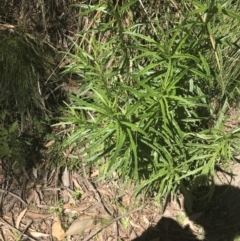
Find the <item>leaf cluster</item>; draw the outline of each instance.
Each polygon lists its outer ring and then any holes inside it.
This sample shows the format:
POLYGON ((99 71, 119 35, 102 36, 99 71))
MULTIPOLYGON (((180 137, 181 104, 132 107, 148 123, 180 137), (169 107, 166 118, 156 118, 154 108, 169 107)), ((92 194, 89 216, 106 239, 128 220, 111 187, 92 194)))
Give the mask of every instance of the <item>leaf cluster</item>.
POLYGON ((225 70, 230 68, 226 62, 224 54, 233 51, 235 38, 228 42, 220 43, 216 46, 215 32, 216 22, 224 18, 239 20, 240 16, 225 6, 213 1, 204 4, 199 1, 187 1, 183 4, 179 4, 178 15, 171 21, 167 18, 158 18, 144 22, 135 21, 136 14, 132 14, 128 21, 123 21, 139 2, 135 1, 128 1, 119 6, 113 5, 108 0, 94 6, 81 4, 77 6, 85 10, 80 13, 84 16, 90 13, 94 15, 92 28, 86 31, 79 32, 78 36, 82 39, 81 45, 75 43, 75 52, 69 55, 73 60, 66 68, 65 73, 78 73, 81 86, 77 95, 70 97, 71 102, 68 106, 68 110, 59 125, 69 125, 69 135, 64 143, 73 147, 75 151, 70 166, 82 163, 92 165, 97 164, 104 178, 110 178, 116 173, 126 181, 130 179, 136 183, 137 193, 144 189, 151 193, 154 189, 160 198, 163 194, 177 193, 179 189, 185 194, 199 185, 208 183, 214 175, 215 165, 234 160, 232 150, 238 150, 237 142, 240 129, 228 131, 224 129, 225 116, 233 88, 228 88, 231 79, 234 75, 227 78, 225 70), (215 99, 219 100, 217 113, 213 103, 215 99), (152 31, 143 31, 150 25, 152 31), (168 27, 164 26, 167 20, 168 27))

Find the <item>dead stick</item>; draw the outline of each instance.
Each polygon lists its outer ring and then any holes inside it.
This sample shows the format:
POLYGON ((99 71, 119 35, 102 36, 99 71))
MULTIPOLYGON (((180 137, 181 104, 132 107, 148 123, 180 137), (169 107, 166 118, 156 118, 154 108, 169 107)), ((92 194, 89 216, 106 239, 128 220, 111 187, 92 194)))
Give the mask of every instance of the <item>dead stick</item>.
POLYGON ((4 194, 9 194, 17 199, 23 203, 23 204, 28 205, 26 202, 17 195, 9 191, 8 191, 1 189, 0 188, 0 192, 4 194))
POLYGON ((107 227, 113 223, 123 218, 124 217, 128 216, 133 213, 142 209, 145 205, 144 205, 140 207, 128 212, 113 219, 108 223, 105 225, 97 229, 88 235, 83 241, 87 241, 91 239, 94 236, 99 233, 99 232, 107 227))
MULTIPOLYGON (((20 231, 10 224, 0 217, 0 222, 4 224, 10 229, 15 230, 15 231, 20 232, 20 231)), ((27 235, 28 234, 21 233, 21 236, 24 236, 28 238, 29 240, 36 241, 36 239, 34 239, 27 235)))

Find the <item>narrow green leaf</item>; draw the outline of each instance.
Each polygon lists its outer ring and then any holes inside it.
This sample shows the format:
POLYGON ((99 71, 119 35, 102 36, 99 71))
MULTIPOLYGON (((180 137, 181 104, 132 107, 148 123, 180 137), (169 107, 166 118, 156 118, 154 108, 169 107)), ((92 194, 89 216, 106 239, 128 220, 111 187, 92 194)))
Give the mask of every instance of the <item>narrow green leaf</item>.
POLYGON ((126 137, 124 132, 118 124, 116 126, 116 145, 114 155, 112 156, 112 160, 116 160, 118 158, 121 151, 126 140, 126 137))
POLYGON ((17 124, 18 125, 17 121, 15 122, 11 125, 11 126, 8 131, 9 131, 10 134, 15 132, 17 128, 17 124))
POLYGON ((198 8, 202 8, 206 6, 199 1, 197 0, 186 0, 186 2, 188 2, 198 7, 198 8))
POLYGON ((230 17, 235 19, 240 20, 240 14, 238 14, 230 10, 226 9, 222 9, 222 12, 226 15, 230 17))
POLYGON ((139 181, 137 180, 139 180, 138 171, 139 169, 138 164, 138 160, 137 147, 134 139, 133 138, 131 130, 127 129, 128 136, 130 140, 131 149, 133 153, 134 161, 134 174, 135 180, 139 181))
POLYGON ((194 10, 193 10, 188 13, 189 15, 189 16, 201 13, 204 13, 208 8, 209 7, 203 5, 199 7, 194 10))
POLYGON ((207 75, 208 76, 212 75, 211 74, 209 66, 205 57, 200 53, 199 54, 200 58, 203 65, 205 71, 207 75))
POLYGON ((143 130, 137 126, 131 123, 125 121, 121 121, 120 123, 128 127, 131 127, 129 128, 133 131, 136 131, 146 136, 147 136, 147 133, 143 130))
POLYGON ((10 157, 11 153, 11 152, 7 143, 2 143, 4 144, 0 145, 0 158, 6 157, 10 157))
POLYGON ((223 106, 220 112, 219 112, 220 114, 216 122, 215 127, 216 129, 220 129, 224 123, 225 122, 223 122, 225 118, 225 114, 228 107, 228 101, 227 98, 224 102, 223 106))
POLYGON ((180 188, 182 193, 183 193, 185 200, 185 205, 188 213, 191 213, 192 211, 193 198, 190 192, 186 187, 182 181, 180 183, 180 188))
POLYGON ((185 179, 187 177, 195 175, 199 173, 201 173, 201 172, 204 167, 200 166, 202 167, 196 168, 196 169, 192 171, 188 171, 188 173, 184 175, 181 176, 178 181, 181 180, 185 179))
POLYGON ((133 36, 137 37, 146 41, 146 42, 153 43, 157 44, 157 42, 153 39, 149 37, 148 37, 145 35, 139 33, 133 32, 125 31, 122 33, 129 35, 129 36, 133 36))
POLYGON ((127 1, 126 3, 121 6, 120 11, 123 12, 127 9, 131 7, 131 6, 137 2, 139 1, 137 0, 130 0, 132 1, 127 1))

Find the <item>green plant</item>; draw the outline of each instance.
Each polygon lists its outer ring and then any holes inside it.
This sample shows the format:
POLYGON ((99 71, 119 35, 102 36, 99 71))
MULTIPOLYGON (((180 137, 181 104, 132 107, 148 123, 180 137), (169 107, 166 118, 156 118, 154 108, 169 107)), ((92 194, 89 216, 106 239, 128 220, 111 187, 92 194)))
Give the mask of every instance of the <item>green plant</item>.
POLYGON ((39 79, 43 78, 47 68, 51 68, 52 64, 51 59, 53 52, 46 44, 40 42, 32 37, 32 36, 15 31, 14 33, 10 34, 1 30, 0 35, 0 87, 1 85, 0 94, 1 94, 0 99, 1 108, 7 107, 8 109, 16 111, 22 114, 28 108, 30 114, 35 107, 42 110, 46 110, 44 100, 42 96, 41 89, 42 84, 39 79))
POLYGON ((64 205, 63 200, 59 200, 56 204, 56 207, 53 207, 48 210, 48 213, 51 214, 56 214, 54 215, 59 216, 63 211, 63 203, 64 205))
POLYGON ((22 235, 19 231, 15 230, 13 230, 13 233, 15 237, 15 241, 21 241, 22 239, 22 235))
POLYGON ((83 193, 82 190, 79 189, 75 190, 75 191, 72 195, 72 197, 75 201, 80 199, 83 193))
POLYGON ((3 158, 11 161, 14 169, 18 169, 26 166, 31 144, 24 138, 19 136, 18 135, 17 130, 18 124, 19 123, 15 122, 8 128, 3 127, 5 126, 0 125, 0 158, 3 158))
MULTIPOLYGON (((66 73, 73 72, 81 76, 81 88, 76 96, 70 96, 71 102, 68 106, 68 110, 59 125, 69 125, 69 136, 64 143, 74 148, 70 166, 74 163, 79 164, 80 160, 89 165, 97 164, 104 178, 108 178, 115 172, 126 181, 130 179, 135 181, 137 193, 144 189, 148 191, 157 190, 159 199, 163 194, 176 193, 180 189, 188 197, 190 206, 191 200, 188 191, 203 183, 208 183, 210 177, 214 175, 215 164, 233 160, 232 149, 239 150, 236 143, 239 137, 239 129, 228 131, 224 129, 224 115, 232 92, 237 93, 224 73, 229 66, 224 63, 223 48, 227 48, 227 52, 231 51, 237 36, 232 36, 232 41, 217 44, 214 36, 216 27, 222 18, 238 20, 240 16, 230 10, 223 4, 213 1, 202 2, 198 1, 187 1, 178 5, 180 17, 176 16, 162 18, 160 13, 155 20, 137 23, 137 13, 133 14, 134 8, 140 2, 133 0, 125 2, 121 5, 113 6, 109 0, 94 6, 81 4, 76 6, 84 9, 82 15, 91 14, 92 18, 93 28, 78 34, 82 41, 82 45, 75 44, 75 53, 68 55, 74 60, 66 68, 66 73), (128 13, 132 16, 124 22, 128 13), (165 20, 170 27, 164 27, 165 20), (219 106, 213 106, 217 100, 219 106)), ((236 71, 231 78, 238 77, 236 71)))
POLYGON ((9 144, 12 138, 10 137, 16 133, 17 123, 18 122, 14 122, 10 128, 8 129, 7 130, 4 126, 0 125, 0 158, 6 157, 10 157, 11 155, 11 151, 9 145, 9 144))

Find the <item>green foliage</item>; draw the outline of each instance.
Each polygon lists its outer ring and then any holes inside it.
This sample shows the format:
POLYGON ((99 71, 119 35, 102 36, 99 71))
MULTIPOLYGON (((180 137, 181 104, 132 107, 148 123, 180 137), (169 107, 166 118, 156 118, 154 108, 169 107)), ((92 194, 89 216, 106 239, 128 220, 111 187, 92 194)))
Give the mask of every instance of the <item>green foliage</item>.
POLYGON ((27 108, 31 107, 31 109, 38 107, 44 109, 44 103, 41 95, 40 80, 45 74, 47 65, 50 69, 51 63, 49 49, 47 50, 45 45, 38 43, 35 39, 30 36, 18 33, 17 32, 11 33, 1 31, 0 35, 0 102, 1 106, 12 110, 16 110, 22 113, 27 108), (48 60, 46 57, 48 52, 48 60))
POLYGON ((9 147, 9 143, 11 139, 11 135, 16 131, 17 124, 16 122, 12 124, 12 125, 8 130, 1 125, 0 128, 0 158, 6 157, 10 157, 11 155, 11 151, 9 147))
MULTIPOLYGON (((180 5, 179 16, 173 14, 171 22, 169 16, 157 15, 154 21, 137 22, 136 15, 133 10, 139 2, 133 1, 128 1, 120 6, 112 6, 109 0, 94 6, 81 5, 75 5, 83 10, 82 15, 92 14, 94 25, 91 30, 79 32, 82 45, 75 44, 75 53, 68 56, 72 58, 72 63, 67 66, 65 73, 77 73, 81 78, 81 88, 76 96, 70 96, 71 102, 68 106, 68 111, 66 115, 58 125, 69 125, 69 135, 65 143, 75 149, 70 165, 77 165, 81 162, 91 165, 97 164, 104 178, 110 178, 115 172, 126 181, 130 179, 136 183, 137 193, 144 189, 150 192, 156 190, 159 197, 170 192, 175 193, 180 189, 187 196, 190 189, 207 182, 214 174, 214 168, 216 164, 234 160, 232 150, 240 150, 237 145, 240 129, 228 131, 224 128, 224 118, 229 100, 239 87, 236 83, 234 87, 230 84, 232 78, 239 78, 237 71, 227 76, 226 71, 231 71, 229 64, 235 63, 228 61, 225 55, 234 50, 236 45, 237 34, 226 41, 218 42, 215 36, 216 28, 226 19, 231 22, 239 19, 239 15, 222 4, 214 1, 202 3, 198 1, 188 1, 180 5), (126 22, 125 15, 130 13, 131 18, 126 22), (218 101, 218 107, 213 106, 214 101, 218 101)), ((222 39, 226 39, 229 34, 228 29, 222 39)), ((238 94, 235 99, 240 99, 238 94)))
POLYGON ((3 158, 12 161, 12 164, 14 164, 14 168, 26 167, 26 161, 28 157, 30 143, 29 143, 23 138, 18 136, 17 133, 17 122, 15 122, 8 128, 3 127, 5 126, 0 125, 0 158, 3 158))

